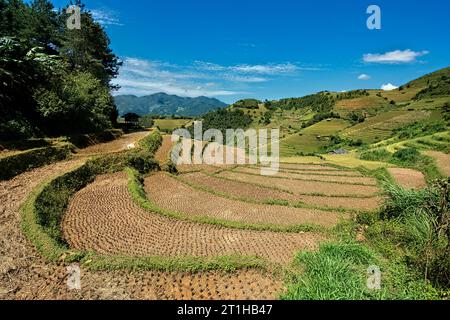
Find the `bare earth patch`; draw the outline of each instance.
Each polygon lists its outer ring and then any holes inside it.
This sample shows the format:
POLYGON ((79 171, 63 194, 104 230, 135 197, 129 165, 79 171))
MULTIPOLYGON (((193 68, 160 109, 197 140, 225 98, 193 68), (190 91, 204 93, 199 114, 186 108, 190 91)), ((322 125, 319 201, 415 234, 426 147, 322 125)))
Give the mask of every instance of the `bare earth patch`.
POLYGON ((157 173, 146 178, 145 183, 145 188, 149 199, 161 208, 194 217, 208 217, 223 220, 232 221, 236 221, 244 223, 261 223, 274 224, 282 226, 309 225, 315 225, 329 227, 336 225, 342 215, 340 213, 318 210, 259 204, 254 204, 225 198, 209 193, 192 188, 163 173, 157 173))
POLYGON ((236 172, 225 171, 218 174, 218 176, 228 178, 233 180, 259 184, 270 187, 272 186, 298 194, 318 195, 317 194, 331 196, 345 196, 349 195, 364 196, 374 196, 379 190, 376 186, 348 185, 324 182, 306 181, 294 180, 286 178, 273 178, 262 176, 252 175, 236 172))
POLYGON ((442 152, 434 151, 426 151, 423 153, 429 156, 430 156, 436 160, 436 163, 438 167, 443 174, 447 176, 450 176, 450 155, 442 152))
POLYGON ((420 172, 416 170, 403 168, 388 168, 389 173, 391 174, 398 184, 405 188, 415 189, 419 189, 425 187, 426 183, 424 175, 420 172))
POLYGON ((284 233, 229 229, 205 224, 193 223, 169 218, 143 210, 133 202, 127 188, 127 175, 123 173, 100 176, 96 181, 77 193, 71 201, 62 224, 64 236, 72 248, 83 250, 92 250, 102 254, 122 254, 136 256, 153 256, 175 257, 190 256, 209 257, 229 255, 258 256, 273 262, 288 263, 296 251, 315 249, 323 236, 312 233, 284 233))
POLYGON ((276 199, 287 201, 294 203, 301 202, 310 205, 324 206, 331 208, 340 208, 355 209, 372 210, 378 208, 382 198, 378 197, 359 199, 360 198, 336 197, 311 196, 294 194, 284 191, 268 187, 264 187, 249 183, 228 180, 213 176, 208 175, 200 172, 181 175, 179 178, 189 183, 193 183, 197 185, 206 187, 218 192, 224 193, 231 196, 248 199, 261 202, 265 202, 276 199))

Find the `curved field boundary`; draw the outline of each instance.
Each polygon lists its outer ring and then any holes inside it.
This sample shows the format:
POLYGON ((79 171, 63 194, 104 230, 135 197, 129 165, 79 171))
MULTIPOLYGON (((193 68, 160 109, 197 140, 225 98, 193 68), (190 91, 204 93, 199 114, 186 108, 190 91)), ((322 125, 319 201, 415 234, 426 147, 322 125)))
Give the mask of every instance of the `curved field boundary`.
MULTIPOLYGON (((346 176, 344 177, 316 175, 306 175, 298 173, 284 172, 279 172, 274 175, 268 176, 275 178, 285 178, 304 181, 311 181, 332 183, 343 184, 359 185, 376 186, 378 182, 374 179, 369 177, 350 177, 346 176)), ((242 167, 238 167, 232 171, 250 174, 254 174, 259 175, 261 170, 256 168, 242 167)))
POLYGON ((337 212, 324 211, 315 209, 298 208, 283 206, 251 203, 223 197, 193 188, 164 173, 158 173, 150 176, 145 179, 145 189, 147 193, 147 198, 156 205, 161 208, 175 212, 188 217, 205 217, 225 221, 232 221, 245 224, 262 224, 260 225, 268 224, 283 227, 294 227, 303 225, 329 227, 335 226, 339 221, 342 215, 337 212))
POLYGON ((246 261, 252 257, 257 257, 269 262, 286 264, 290 261, 296 251, 316 249, 319 242, 323 239, 323 235, 312 233, 280 233, 276 232, 227 229, 215 226, 173 219, 144 210, 133 202, 128 190, 128 176, 124 173, 118 173, 99 177, 96 181, 77 193, 72 199, 63 220, 63 230, 65 238, 72 248, 82 251, 89 250, 105 255, 152 256, 180 259, 187 257, 197 257, 211 259, 220 255, 245 257, 246 261))
POLYGON ((245 201, 253 203, 279 205, 283 205, 301 208, 310 208, 328 211, 342 211, 359 213, 365 211, 371 211, 377 209, 381 203, 381 197, 365 198, 332 197, 300 195, 291 193, 286 191, 271 187, 258 185, 246 182, 232 181, 216 176, 200 172, 197 172, 173 177, 194 188, 225 197, 236 200, 245 201))
POLYGON ((265 186, 272 186, 298 194, 309 195, 329 196, 350 197, 372 197, 378 195, 381 191, 375 186, 356 185, 332 183, 300 180, 278 177, 269 177, 253 174, 244 173, 229 171, 225 171, 218 174, 217 176, 239 181, 259 184, 265 186))

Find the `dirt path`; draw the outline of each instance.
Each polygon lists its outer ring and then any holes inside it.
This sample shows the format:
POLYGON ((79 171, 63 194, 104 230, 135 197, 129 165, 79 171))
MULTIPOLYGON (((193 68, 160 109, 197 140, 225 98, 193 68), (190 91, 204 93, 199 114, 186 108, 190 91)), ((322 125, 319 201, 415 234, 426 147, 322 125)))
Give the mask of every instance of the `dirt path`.
MULTIPOLYGON (((69 291, 66 282, 67 273, 66 266, 46 262, 22 233, 20 227, 19 207, 33 189, 41 183, 49 179, 83 163, 85 158, 66 161, 39 168, 20 175, 9 181, 0 181, 0 299, 162 299, 274 299, 282 288, 282 281, 270 275, 253 270, 244 270, 233 273, 215 272, 193 273, 141 272, 120 271, 110 272, 92 272, 81 269, 81 290, 69 291)), ((116 145, 113 141, 110 149, 106 145, 101 148, 107 152, 118 150, 116 145)), ((135 141, 134 137, 127 141, 135 141)))
POLYGON ((322 206, 332 208, 341 208, 354 209, 373 210, 379 207, 381 201, 380 197, 367 198, 361 199, 357 198, 337 197, 310 196, 294 194, 284 191, 268 187, 264 187, 249 183, 221 179, 217 177, 208 175, 202 172, 196 172, 181 175, 178 177, 184 181, 209 188, 215 191, 235 197, 248 199, 264 203, 265 202, 276 199, 296 203, 301 202, 310 205, 322 206))
POLYGON ((161 146, 155 154, 155 160, 159 162, 161 166, 162 165, 166 163, 167 163, 170 158, 170 154, 173 146, 174 145, 172 141, 171 140, 171 136, 169 135, 164 135, 163 138, 162 144, 161 146))
POLYGON ((190 256, 209 257, 228 255, 258 256, 273 262, 282 263, 290 262, 296 251, 316 249, 322 236, 312 233, 292 233, 262 232, 222 228, 211 225, 193 223, 169 218, 146 211, 133 202, 127 188, 128 177, 124 172, 98 177, 96 181, 77 193, 71 201, 63 221, 63 230, 65 238, 72 248, 83 250, 93 250, 102 254, 122 254, 142 256, 153 255, 168 257, 190 256))
POLYGON ((426 183, 424 175, 420 172, 416 170, 403 168, 388 168, 389 172, 398 184, 405 188, 412 189, 419 189, 425 187, 426 183))
MULTIPOLYGON (((192 217, 208 217, 221 220, 257 224, 261 223, 281 226, 310 225, 329 227, 335 226, 343 215, 337 212, 323 211, 314 209, 296 208, 292 207, 250 203, 236 200, 229 199, 190 187, 164 173, 157 173, 146 178, 145 183, 145 188, 147 192, 148 198, 158 206, 164 209, 176 212, 192 217)), ((235 186, 238 192, 239 186, 235 186)))
POLYGON ((442 153, 444 152, 432 151, 425 151, 424 154, 430 156, 435 159, 437 165, 441 172, 445 175, 449 177, 450 177, 450 154, 442 153))
POLYGON ((147 131, 141 131, 137 132, 128 134, 122 136, 118 139, 105 143, 95 145, 79 150, 77 153, 78 156, 87 156, 98 155, 102 154, 119 152, 124 150, 131 149, 137 147, 137 143, 151 132, 147 131))

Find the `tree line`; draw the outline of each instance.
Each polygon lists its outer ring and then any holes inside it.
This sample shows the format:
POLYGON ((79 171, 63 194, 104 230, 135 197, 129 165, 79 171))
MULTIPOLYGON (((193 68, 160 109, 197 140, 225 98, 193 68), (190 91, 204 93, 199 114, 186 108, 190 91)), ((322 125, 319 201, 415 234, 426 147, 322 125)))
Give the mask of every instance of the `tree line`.
POLYGON ((49 0, 35 0, 28 2, 21 0, 0 0, 0 140, 22 139, 37 136, 53 136, 101 131, 115 125, 118 114, 111 93, 115 87, 111 85, 111 80, 116 77, 121 63, 110 47, 110 41, 104 29, 82 5, 81 20, 81 29, 68 30, 65 23, 69 17, 64 8, 57 11, 49 0))

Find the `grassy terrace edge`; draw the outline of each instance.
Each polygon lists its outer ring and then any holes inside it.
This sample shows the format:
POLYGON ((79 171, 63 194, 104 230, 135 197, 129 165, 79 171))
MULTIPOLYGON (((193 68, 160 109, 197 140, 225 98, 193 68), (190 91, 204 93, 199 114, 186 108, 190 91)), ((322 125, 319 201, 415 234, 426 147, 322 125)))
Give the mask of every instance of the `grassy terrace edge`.
MULTIPOLYGON (((233 255, 229 256, 205 257, 192 257, 188 256, 178 257, 150 256, 103 255, 90 251, 82 251, 71 249, 54 228, 42 224, 42 217, 39 213, 45 206, 46 198, 42 196, 47 192, 51 191, 54 199, 58 196, 60 200, 56 207, 56 211, 52 211, 54 217, 47 217, 48 219, 59 222, 63 215, 70 199, 76 192, 94 179, 98 175, 106 172, 103 170, 96 171, 95 161, 105 164, 105 159, 95 159, 70 169, 61 175, 50 178, 35 188, 20 207, 20 226, 25 235, 45 259, 54 263, 71 263, 76 262, 91 270, 117 270, 121 269, 136 270, 183 271, 187 272, 216 270, 229 271, 248 268, 264 270, 268 269, 268 262, 258 257, 233 255), (81 171, 85 179, 74 186, 75 178, 81 171), (54 220, 56 214, 58 219, 54 220)), ((121 160, 106 168, 107 172, 115 172, 123 170, 121 160)), ((152 134, 148 141, 141 144, 145 145, 149 141, 161 141, 152 134)), ((110 160, 117 160, 117 156, 110 156, 110 160)), ((153 149, 157 147, 151 143, 153 149)), ((159 135, 159 132, 153 134, 159 135)))

